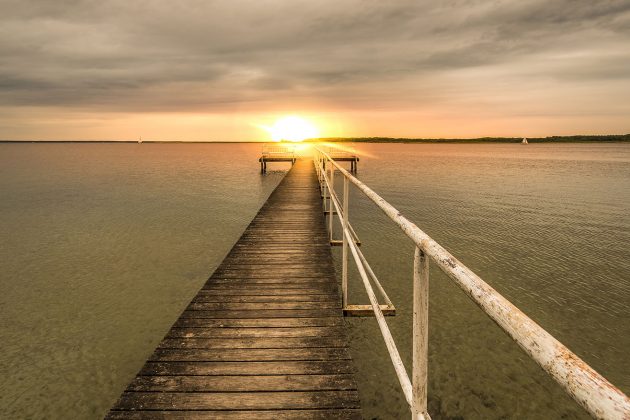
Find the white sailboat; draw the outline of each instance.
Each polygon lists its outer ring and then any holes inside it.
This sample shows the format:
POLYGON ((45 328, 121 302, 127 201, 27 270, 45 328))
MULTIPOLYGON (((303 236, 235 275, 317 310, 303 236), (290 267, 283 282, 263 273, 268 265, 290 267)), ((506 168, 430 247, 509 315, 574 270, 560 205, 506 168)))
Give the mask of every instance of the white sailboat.
POLYGON ((524 145, 528 144, 528 142, 527 138, 523 138, 521 144, 525 144, 524 145))
POLYGON ((138 144, 141 144, 142 143, 142 139, 140 135, 138 142, 138 144))

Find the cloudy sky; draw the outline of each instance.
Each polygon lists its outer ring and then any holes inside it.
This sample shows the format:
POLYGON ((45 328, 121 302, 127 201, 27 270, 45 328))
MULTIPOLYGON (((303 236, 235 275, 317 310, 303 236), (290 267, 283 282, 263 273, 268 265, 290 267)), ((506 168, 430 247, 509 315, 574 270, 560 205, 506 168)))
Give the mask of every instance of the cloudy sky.
POLYGON ((318 125, 323 136, 475 137, 480 136, 528 136, 630 132, 630 0, 511 0, 505 1, 373 0, 198 1, 144 0, 130 1, 0 0, 0 139, 133 139, 180 140, 265 140, 269 135, 260 128, 287 114, 301 115, 318 125))

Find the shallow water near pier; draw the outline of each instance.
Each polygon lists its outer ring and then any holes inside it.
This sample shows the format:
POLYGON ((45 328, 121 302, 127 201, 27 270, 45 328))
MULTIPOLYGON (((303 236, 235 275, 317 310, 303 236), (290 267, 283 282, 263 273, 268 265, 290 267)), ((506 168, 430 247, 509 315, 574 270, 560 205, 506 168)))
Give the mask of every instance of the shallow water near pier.
MULTIPOLYGON (((262 176, 256 160, 261 146, 252 144, 0 144, 0 339, 3 347, 0 356, 0 418, 102 418, 184 307, 222 259, 282 177, 287 165, 262 176)), ((470 268, 626 393, 630 392, 630 310, 630 144, 470 144, 369 144, 356 146, 361 155, 358 176, 470 268)), ((502 418, 587 418, 586 414, 443 274, 431 267, 429 411, 433 418, 497 419, 502 418)), ((363 243, 362 249, 398 310, 398 317, 387 318, 406 365, 410 368, 412 243, 370 202, 353 189, 349 216, 363 243)), ((406 418, 409 413, 374 318, 349 319, 348 327, 365 418, 406 418)), ((351 279, 351 303, 368 303, 355 272, 351 279)))
POLYGON ((3 241, 0 250, 0 340, 2 347, 0 358, 0 418, 102 418, 209 275, 216 268, 285 173, 275 171, 261 178, 257 161, 261 146, 243 145, 143 144, 0 144, 0 235, 3 241))
MULTIPOLYGON (((359 177, 482 278, 627 394, 630 390, 630 310, 630 144, 577 144, 381 145, 359 146, 365 156, 359 164, 359 177)), ((433 418, 463 418, 486 419, 511 418, 589 418, 561 389, 446 276, 432 265, 430 285, 429 356, 429 412, 433 418)), ((410 373, 411 339, 411 285, 414 246, 373 203, 354 190, 350 202, 350 217, 363 244, 362 249, 400 314, 387 320, 410 373)), ((378 418, 405 418, 409 413, 375 320, 350 319, 351 342, 360 384, 371 384, 360 389, 366 415, 378 418)), ((369 303, 356 274, 351 285, 351 303, 369 303)))

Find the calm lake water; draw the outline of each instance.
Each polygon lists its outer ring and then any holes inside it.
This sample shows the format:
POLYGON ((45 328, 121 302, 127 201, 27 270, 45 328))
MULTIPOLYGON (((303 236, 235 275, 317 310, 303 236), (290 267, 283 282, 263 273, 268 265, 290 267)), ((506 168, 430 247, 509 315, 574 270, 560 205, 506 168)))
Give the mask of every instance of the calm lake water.
POLYGON ((0 418, 102 418, 193 296, 224 257, 282 177, 282 171, 261 178, 257 161, 261 146, 247 145, 102 144, 0 144, 0 298, 0 378, 0 418))
MULTIPOLYGON (((260 145, 123 144, 0 144, 0 343, 0 418, 101 418, 192 297, 228 251, 283 175, 281 169, 261 177, 257 161, 260 145)), ((360 145, 359 177, 505 296, 625 392, 630 393, 630 246, 630 144, 510 144, 392 145, 360 145)), ((587 418, 581 409, 446 277, 433 267, 431 272, 429 413, 435 418, 497 419, 502 418, 587 418)), ((406 364, 410 367, 412 243, 368 200, 353 191, 350 218, 363 243, 362 249, 398 309, 398 317, 387 318, 406 364)), ((384 419, 409 417, 403 397, 374 318, 349 319, 348 326, 365 417, 384 419)), ((351 303, 368 303, 355 272, 351 280, 351 303)))

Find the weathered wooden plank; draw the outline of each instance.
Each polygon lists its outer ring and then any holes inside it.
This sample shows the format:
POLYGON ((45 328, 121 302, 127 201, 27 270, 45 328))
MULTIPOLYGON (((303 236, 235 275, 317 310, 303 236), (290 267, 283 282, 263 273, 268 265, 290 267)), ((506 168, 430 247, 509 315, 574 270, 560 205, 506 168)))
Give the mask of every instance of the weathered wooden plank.
POLYGON ((301 268, 284 268, 286 267, 267 268, 261 267, 248 269, 241 266, 222 269, 216 272, 216 280, 224 279, 224 280, 244 277, 252 280, 259 279, 276 279, 280 282, 285 281, 296 281, 300 279, 324 279, 329 278, 334 275, 334 269, 324 270, 319 269, 313 270, 301 268))
MULTIPOLYGON (((276 236, 271 237, 271 241, 281 241, 285 242, 292 237, 288 237, 277 235, 286 233, 294 234, 305 240, 324 235, 325 231, 319 230, 315 221, 300 220, 293 224, 284 224, 278 221, 269 221, 265 224, 259 223, 251 224, 249 229, 243 234, 245 238, 269 233, 276 236)), ((283 214, 282 217, 295 217, 295 215, 283 214)), ((313 215, 305 215, 305 217, 313 218, 313 215)))
MULTIPOLYGON (((279 244, 271 243, 267 241, 263 243, 256 240, 247 241, 249 240, 240 240, 233 248, 234 251, 246 250, 250 252, 270 252, 286 250, 288 248, 285 243, 279 244)), ((327 242, 319 243, 304 242, 303 244, 292 242, 289 251, 306 251, 311 250, 318 251, 329 250, 329 245, 327 242)))
POLYGON ((219 361, 224 362, 229 361, 234 362, 257 361, 315 361, 338 360, 348 360, 351 358, 347 348, 340 347, 336 348, 325 347, 323 348, 302 348, 280 349, 222 349, 220 352, 215 349, 162 349, 158 348, 148 359, 148 361, 193 361, 206 362, 219 361))
POLYGON ((236 362, 147 362, 140 371, 140 375, 164 375, 168 376, 177 375, 204 375, 208 376, 223 375, 294 375, 327 374, 351 374, 355 372, 350 360, 336 360, 334 361, 292 361, 236 362))
POLYGON ((227 281, 216 282, 213 280, 206 283, 201 290, 206 290, 210 291, 215 290, 244 290, 249 292, 253 292, 258 290, 283 288, 284 289, 318 289, 326 293, 337 293, 337 286, 325 282, 325 280, 320 280, 314 279, 310 282, 306 281, 292 282, 280 282, 276 281, 266 282, 257 282, 253 284, 248 283, 246 279, 234 279, 227 281))
POLYGON ((265 256, 247 256, 233 257, 229 258, 221 265, 220 270, 229 269, 237 269, 241 268, 247 270, 259 268, 267 270, 283 268, 291 269, 298 268, 301 270, 319 270, 322 265, 313 260, 317 258, 317 255, 301 256, 294 254, 293 256, 285 255, 281 257, 265 256))
POLYGON ((187 310, 280 310, 303 309, 328 309, 341 308, 340 303, 336 302, 261 302, 248 303, 236 302, 193 302, 188 306, 187 310))
POLYGON ((272 327, 280 328, 285 327, 339 326, 343 325, 343 318, 338 317, 316 318, 260 318, 238 319, 221 319, 199 318, 181 318, 176 321, 173 327, 218 328, 216 327, 229 328, 239 328, 272 327))
POLYGON ((280 263, 287 264, 291 263, 296 264, 305 264, 312 263, 314 259, 322 258, 326 257, 322 251, 320 256, 320 252, 316 252, 311 254, 305 252, 301 253, 296 252, 292 253, 274 254, 270 252, 262 252, 236 255, 229 256, 224 260, 224 264, 246 264, 255 263, 262 264, 273 263, 275 264, 280 263))
POLYGON ((185 310, 180 317, 185 318, 223 318, 227 319, 232 318, 316 318, 341 316, 341 309, 295 309, 293 310, 213 310, 185 310))
POLYGON ((250 420, 254 419, 259 420, 284 420, 288 419, 295 420, 358 420, 362 419, 361 413, 360 409, 321 409, 317 410, 278 410, 216 411, 205 410, 201 411, 113 411, 108 414, 106 419, 113 420, 145 420, 149 419, 180 420, 250 420))
POLYGON ((228 254, 223 263, 229 263, 243 261, 274 261, 278 260, 283 261, 292 261, 295 263, 310 263, 318 259, 323 259, 328 257, 326 248, 318 251, 312 250, 314 252, 309 252, 297 250, 291 253, 286 252, 280 253, 273 253, 268 251, 244 252, 241 250, 237 253, 228 254))
POLYGON ((317 248, 309 246, 299 247, 294 247, 290 249, 286 247, 272 247, 262 246, 253 250, 250 244, 247 246, 243 246, 235 247, 226 258, 251 257, 255 257, 259 256, 264 257, 280 257, 303 256, 315 255, 316 256, 325 256, 329 253, 329 249, 324 247, 317 248))
POLYGON ((270 223, 266 225, 250 225, 249 233, 244 235, 254 236, 268 233, 274 235, 286 233, 304 237, 306 239, 311 239, 315 226, 314 222, 310 227, 306 222, 298 224, 289 225, 278 223, 270 223))
POLYGON ((317 392, 269 392, 239 393, 237 397, 232 393, 191 393, 141 392, 124 392, 115 407, 122 409, 132 409, 136 407, 148 407, 159 410, 202 410, 206 409, 223 410, 248 409, 252 410, 269 409, 303 409, 326 408, 359 408, 359 400, 357 391, 321 391, 317 392))
POLYGON ((167 338, 268 338, 291 337, 325 337, 332 336, 337 337, 342 336, 346 333, 343 327, 303 327, 291 327, 271 328, 267 327, 259 328, 202 328, 180 327, 173 327, 166 335, 167 338))
POLYGON ((282 270, 298 270, 302 271, 321 270, 321 264, 313 258, 296 258, 289 258, 279 261, 277 259, 269 258, 265 259, 261 258, 255 258, 236 260, 233 258, 226 260, 224 264, 220 267, 218 271, 233 269, 243 269, 247 270, 264 269, 268 269, 270 265, 275 269, 281 269, 274 266, 281 266, 282 270))
MULTIPOLYGON (((269 265, 283 265, 284 270, 315 270, 324 266, 318 260, 319 258, 323 259, 324 257, 311 256, 311 258, 295 255, 294 258, 289 258, 285 255, 283 260, 279 261, 280 257, 268 257, 264 258, 258 257, 253 258, 244 256, 239 256, 239 261, 235 257, 231 257, 225 260, 218 269, 219 272, 224 269, 243 266, 242 268, 251 270, 257 268, 264 269, 269 265)), ((329 267, 322 267, 326 269, 329 267)))
POLYGON ((283 244, 289 244, 293 242, 293 240, 307 244, 311 243, 324 237, 324 235, 318 235, 308 226, 305 230, 285 229, 257 229, 243 235, 244 240, 256 240, 263 239, 266 243, 283 244), (279 235, 277 236, 270 236, 271 235, 279 235))
POLYGON ((329 277, 322 275, 307 275, 306 273, 300 276, 294 275, 293 276, 289 273, 274 273, 270 271, 268 272, 259 272, 250 276, 245 272, 241 272, 221 273, 220 277, 216 277, 208 281, 206 284, 211 285, 225 283, 232 285, 247 285, 253 288, 258 287, 259 284, 275 284, 275 287, 290 287, 291 284, 312 285, 315 287, 331 286, 329 277))
POLYGON ((248 392, 273 391, 305 391, 328 390, 356 390, 356 383, 352 375, 346 374, 335 374, 333 375, 309 375, 237 376, 138 376, 128 386, 127 391, 140 392, 248 392))
POLYGON ((192 301, 192 303, 252 303, 297 302, 321 302, 336 303, 338 308, 340 305, 340 297, 331 294, 315 295, 301 294, 303 295, 253 295, 255 296, 208 294, 198 294, 192 301))
POLYGON ((281 338, 277 337, 253 338, 194 338, 196 337, 184 338, 165 338, 158 344, 158 348, 205 348, 209 349, 250 348, 286 348, 309 347, 345 347, 347 344, 345 337, 285 337, 281 338))
MULTIPOLYGON (((348 305, 343 309, 344 315, 348 316, 357 317, 375 317, 373 309, 371 305, 348 305)), ((393 305, 379 305, 381 311, 384 316, 396 316, 396 310, 393 305)))
MULTIPOLYGON (((281 248, 280 247, 286 248, 290 247, 294 249, 298 249, 317 248, 318 246, 313 244, 313 242, 315 235, 307 239, 298 237, 291 240, 270 239, 268 235, 261 235, 257 236, 247 236, 243 238, 243 242, 240 244, 254 246, 259 245, 261 249, 281 248)), ((330 245, 328 241, 324 245, 330 245)), ((319 246, 319 250, 323 248, 323 246, 319 246)))
POLYGON ((207 287, 199 291, 196 298, 215 296, 220 296, 226 298, 230 296, 242 297, 253 296, 273 296, 275 297, 283 295, 290 296, 299 296, 306 295, 312 297, 319 296, 323 298, 331 296, 337 296, 337 286, 333 287, 305 288, 301 287, 297 290, 278 286, 274 288, 262 288, 258 287, 254 288, 249 286, 227 286, 223 285, 211 288, 207 287))
MULTIPOLYGON (((291 223, 285 223, 278 221, 273 221, 257 222, 250 225, 248 231, 251 234, 255 233, 257 234, 263 232, 270 232, 274 234, 288 232, 302 235, 306 238, 311 239, 314 233, 317 234, 316 228, 316 224, 312 221, 309 222, 305 219, 291 223)), ((308 217, 313 217, 313 215, 308 215, 308 217)))

